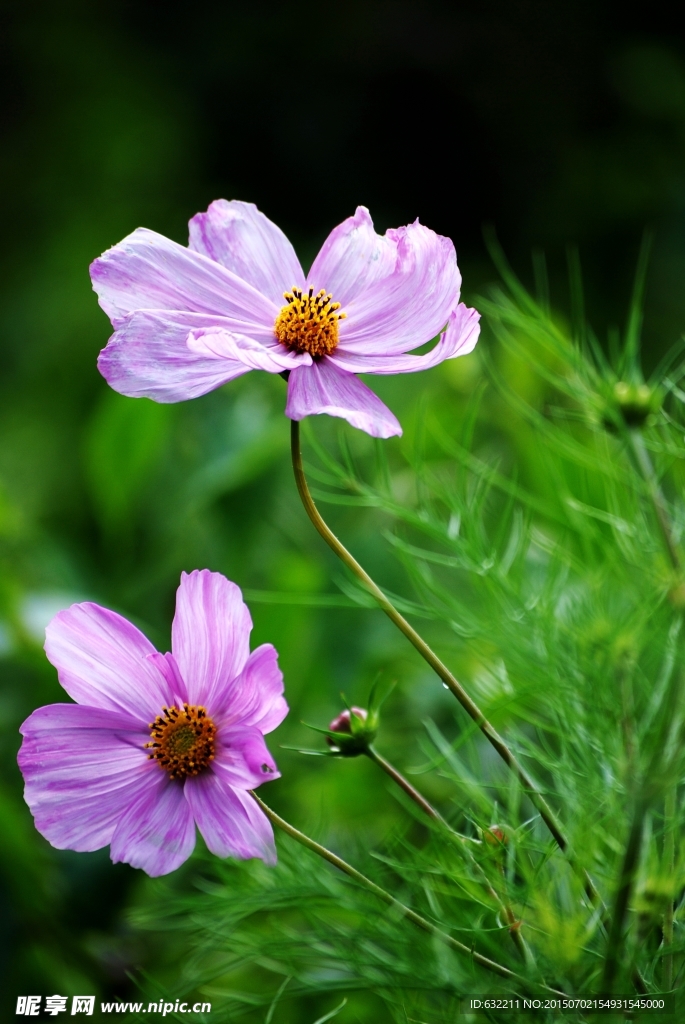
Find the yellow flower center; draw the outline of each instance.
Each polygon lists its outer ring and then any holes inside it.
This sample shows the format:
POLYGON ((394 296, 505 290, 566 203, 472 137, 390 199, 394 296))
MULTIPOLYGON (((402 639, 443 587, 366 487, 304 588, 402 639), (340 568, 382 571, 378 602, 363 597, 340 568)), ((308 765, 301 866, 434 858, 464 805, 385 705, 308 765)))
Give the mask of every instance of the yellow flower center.
POLYGON ((161 768, 167 771, 171 779, 180 779, 197 775, 209 766, 215 755, 216 728, 204 707, 185 704, 181 707, 162 708, 163 714, 159 716, 150 724, 151 740, 145 744, 145 748, 153 748, 148 758, 157 760, 161 768))
POLYGON ((315 296, 311 287, 307 293, 293 286, 292 292, 283 293, 287 303, 281 310, 275 322, 275 333, 278 341, 291 351, 308 353, 315 358, 331 354, 338 345, 338 321, 346 317, 346 313, 338 313, 340 303, 332 301, 332 294, 326 292, 322 289, 315 296))

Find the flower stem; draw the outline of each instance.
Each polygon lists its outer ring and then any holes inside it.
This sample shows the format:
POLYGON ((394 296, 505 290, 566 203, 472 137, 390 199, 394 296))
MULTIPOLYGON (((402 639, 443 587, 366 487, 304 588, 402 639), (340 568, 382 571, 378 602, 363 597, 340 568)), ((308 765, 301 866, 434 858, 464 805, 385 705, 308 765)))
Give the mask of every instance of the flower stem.
MULTIPOLYGON (((463 687, 430 647, 397 610, 387 597, 330 529, 321 516, 311 496, 303 469, 300 445, 299 421, 291 420, 291 454, 296 483, 305 510, 318 532, 335 553, 360 581, 390 619, 407 638, 450 690, 483 734, 507 765, 517 776, 539 814, 562 851, 569 852, 569 842, 563 831, 559 822, 541 792, 507 745, 463 687)), ((601 899, 587 872, 580 868, 586 892, 593 901, 601 899)))
POLYGON ((643 797, 639 797, 636 803, 623 859, 618 886, 615 896, 612 911, 603 976, 602 991, 608 995, 612 992, 615 979, 619 967, 624 938, 624 924, 630 898, 634 886, 642 843, 647 805, 643 797))
POLYGON ((390 777, 422 810, 429 817, 440 824, 451 833, 465 842, 472 842, 468 838, 455 833, 438 812, 411 784, 392 764, 369 745, 365 751, 368 757, 390 777))
MULTIPOLYGON (((664 496, 653 464, 639 429, 630 429, 628 433, 630 444, 636 463, 645 483, 650 497, 666 551, 673 569, 678 573, 682 567, 682 559, 680 549, 674 536, 664 496)), ((675 867, 674 860, 675 852, 673 831, 675 815, 675 789, 671 788, 666 795, 665 807, 666 833, 664 843, 664 860, 672 875, 675 867)), ((665 946, 671 945, 673 940, 673 920, 674 906, 671 900, 664 916, 663 927, 663 941, 665 946)), ((662 987, 666 992, 671 989, 673 981, 673 954, 666 954, 663 961, 662 987)), ((607 970, 616 968, 610 962, 612 939, 614 927, 618 928, 615 910, 609 940, 609 951, 605 967, 605 978, 607 970)), ((632 882, 626 878, 624 865, 624 886, 632 882)), ((620 887, 616 898, 617 902, 622 893, 620 887)))
MULTIPOLYGON (((250 791, 252 796, 274 826, 280 829, 300 844, 329 862, 372 893, 379 899, 421 928, 455 950, 467 956, 482 967, 504 978, 517 981, 527 988, 531 987, 531 982, 523 976, 484 956, 440 929, 430 921, 413 911, 341 858, 288 823, 267 806, 254 791, 250 791)), ((561 996, 565 994, 540 983, 537 987, 561 996)))
POLYGON ((519 952, 528 966, 534 965, 534 958, 520 930, 521 924, 508 903, 502 899, 491 883, 484 869, 478 862, 470 848, 475 841, 451 828, 438 812, 409 782, 392 764, 369 745, 366 749, 367 756, 393 779, 425 813, 443 828, 452 840, 457 842, 463 849, 468 860, 484 884, 486 890, 498 907, 500 912, 507 921, 510 935, 519 952))
MULTIPOLYGON (((664 813, 665 821, 665 830, 663 854, 664 860, 664 865, 670 879, 674 878, 675 866, 675 827, 677 804, 676 786, 672 784, 666 792, 664 813)), ((663 922, 663 944, 668 949, 672 948, 674 935, 674 904, 672 895, 668 901, 663 922)), ((662 987, 665 992, 669 992, 673 986, 673 954, 669 952, 663 957, 662 987)))
POLYGON ((645 482, 661 532, 665 547, 674 570, 681 569, 681 556, 673 534, 667 511, 664 497, 658 482, 655 470, 639 430, 633 428, 629 433, 631 446, 636 462, 645 482))

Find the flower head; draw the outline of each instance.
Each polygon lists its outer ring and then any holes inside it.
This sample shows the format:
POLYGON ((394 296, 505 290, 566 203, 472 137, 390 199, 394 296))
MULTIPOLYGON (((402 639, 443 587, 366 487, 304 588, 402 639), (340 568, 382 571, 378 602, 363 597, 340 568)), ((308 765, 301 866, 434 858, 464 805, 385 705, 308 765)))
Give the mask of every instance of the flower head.
POLYGON ((289 374, 286 415, 295 421, 319 412, 337 416, 379 438, 402 433, 396 417, 355 374, 392 374, 418 371, 472 351, 478 338, 478 313, 459 302, 461 280, 453 243, 417 222, 378 235, 364 206, 333 230, 305 276, 293 248, 281 230, 251 204, 219 199, 191 220, 188 249, 148 229, 138 229, 91 264, 93 286, 116 331, 99 357, 99 369, 114 389, 132 397, 146 396, 160 402, 174 402, 200 396, 253 369, 289 374), (406 354, 439 335, 440 339, 431 352, 420 356, 406 354))
POLYGON ((20 727, 24 739, 17 759, 25 779, 25 797, 40 833, 56 848, 90 852, 110 844, 112 861, 124 861, 156 877, 174 870, 190 856, 195 844, 195 824, 213 854, 243 858, 257 857, 274 864, 276 856, 271 824, 247 791, 280 776, 263 739, 288 713, 276 651, 269 643, 249 652, 251 620, 238 587, 219 574, 204 570, 182 575, 172 629, 172 653, 160 654, 136 627, 118 614, 92 603, 75 604, 55 617, 46 630, 46 654, 57 669, 61 685, 76 703, 51 705, 37 709, 20 727))
POLYGON ((344 756, 357 756, 367 752, 376 735, 378 723, 378 714, 371 714, 364 708, 354 706, 344 710, 329 723, 327 742, 333 754, 344 756))

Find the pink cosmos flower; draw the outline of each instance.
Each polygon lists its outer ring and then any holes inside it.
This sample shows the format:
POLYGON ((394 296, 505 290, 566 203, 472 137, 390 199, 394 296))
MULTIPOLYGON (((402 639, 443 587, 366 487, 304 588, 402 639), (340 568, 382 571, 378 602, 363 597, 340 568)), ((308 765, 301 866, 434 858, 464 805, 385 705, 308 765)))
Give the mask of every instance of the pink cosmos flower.
POLYGON ((188 249, 152 231, 139 228, 93 263, 90 274, 101 304, 116 331, 99 357, 99 369, 113 389, 133 397, 145 396, 164 403, 190 399, 206 393, 253 369, 289 374, 286 415, 295 421, 318 412, 340 417, 376 437, 402 434, 397 418, 355 374, 393 374, 419 371, 473 350, 479 334, 479 313, 459 303, 461 279, 452 242, 417 222, 378 236, 364 206, 332 231, 306 276, 292 246, 281 230, 249 203, 219 200, 191 219, 188 249), (406 354, 440 334, 440 339, 431 352, 420 356, 406 354))
POLYGON ((250 615, 238 587, 219 574, 205 570, 182 574, 172 629, 172 654, 160 654, 136 627, 119 615, 92 603, 76 604, 58 614, 47 627, 45 650, 73 704, 57 704, 39 708, 20 726, 24 739, 17 759, 25 779, 25 797, 40 832, 56 848, 90 852, 110 844, 112 861, 124 861, 156 877, 176 869, 193 852, 196 823, 210 851, 220 857, 259 858, 274 864, 276 856, 271 824, 247 791, 280 776, 263 738, 281 723, 288 711, 275 649, 267 643, 249 654, 250 615))

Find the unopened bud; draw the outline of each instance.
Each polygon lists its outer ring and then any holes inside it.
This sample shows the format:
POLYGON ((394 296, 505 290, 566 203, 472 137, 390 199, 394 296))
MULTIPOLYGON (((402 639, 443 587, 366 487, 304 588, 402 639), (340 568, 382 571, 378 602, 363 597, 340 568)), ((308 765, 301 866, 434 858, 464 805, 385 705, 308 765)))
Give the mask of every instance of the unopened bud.
POLYGON ((661 395, 657 390, 645 384, 630 384, 624 381, 617 381, 613 388, 613 396, 619 408, 622 418, 628 427, 638 427, 643 425, 650 415, 657 412, 661 405, 661 395))
POLYGON ((329 732, 336 733, 336 737, 328 736, 327 741, 333 752, 345 756, 355 756, 365 753, 376 734, 376 725, 372 723, 366 710, 358 707, 352 707, 341 712, 329 725, 329 732))
POLYGON ((350 709, 346 709, 339 714, 329 725, 329 730, 333 732, 352 733, 351 720, 351 714, 353 714, 364 723, 368 714, 366 710, 358 707, 353 707, 350 709))
POLYGON ((501 847, 506 845, 508 841, 508 838, 502 828, 496 825, 492 825, 488 829, 484 830, 483 836, 486 843, 494 847, 501 847))

